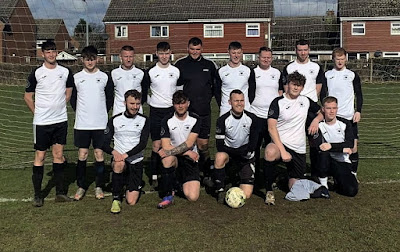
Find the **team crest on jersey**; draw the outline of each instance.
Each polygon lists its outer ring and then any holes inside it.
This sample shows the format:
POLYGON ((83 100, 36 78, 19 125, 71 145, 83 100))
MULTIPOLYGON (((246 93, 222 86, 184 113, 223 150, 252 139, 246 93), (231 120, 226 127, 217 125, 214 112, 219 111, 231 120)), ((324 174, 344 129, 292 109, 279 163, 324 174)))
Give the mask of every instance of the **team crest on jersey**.
POLYGON ((95 80, 98 82, 101 82, 101 79, 99 78, 95 80))
POLYGON ((135 79, 136 79, 136 77, 137 75, 132 74, 132 78, 135 79))
POLYGON ((188 124, 184 126, 186 130, 189 130, 190 129, 190 125, 188 124))
POLYGON ((300 102, 300 107, 304 107, 304 103, 302 102, 300 102))
POLYGON ((311 68, 309 72, 312 76, 314 74, 314 70, 312 69, 311 68))
POLYGON ((172 78, 174 77, 174 73, 169 73, 169 77, 172 78))
POLYGON ((276 79, 276 76, 275 75, 271 75, 271 79, 274 80, 276 79))
POLYGON ((59 79, 62 79, 63 77, 62 73, 61 75, 58 76, 59 79))
POLYGON ((337 129, 338 134, 339 133, 342 133, 342 130, 341 129, 337 129))
POLYGON ((243 76, 244 75, 244 71, 239 71, 239 76, 243 76))
POLYGON ((346 80, 350 77, 348 75, 344 75, 343 78, 345 80, 346 80))

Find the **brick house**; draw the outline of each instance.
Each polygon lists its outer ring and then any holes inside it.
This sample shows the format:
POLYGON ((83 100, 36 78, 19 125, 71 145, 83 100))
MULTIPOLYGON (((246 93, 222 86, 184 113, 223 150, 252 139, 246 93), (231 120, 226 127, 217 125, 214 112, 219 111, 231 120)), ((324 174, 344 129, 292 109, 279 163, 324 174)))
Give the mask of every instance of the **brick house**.
POLYGON ((35 57, 36 51, 35 22, 31 12, 25 0, 2 0, 0 6, 0 49, 0 62, 15 63, 30 63, 35 57))
POLYGON ((204 48, 203 54, 207 57, 214 59, 224 59, 228 58, 227 49, 229 42, 236 40, 242 42, 245 60, 254 60, 260 46, 270 45, 270 20, 273 14, 273 0, 233 0, 229 1, 221 0, 190 1, 184 0, 164 1, 160 0, 111 0, 107 11, 103 20, 108 36, 106 51, 107 56, 112 62, 119 61, 118 53, 121 47, 126 44, 134 46, 137 57, 136 61, 153 61, 157 42, 168 41, 171 45, 173 53, 173 60, 187 54, 187 41, 192 37, 197 36, 203 40, 204 48))
POLYGON ((65 25, 63 19, 35 19, 37 29, 36 38, 36 46, 37 52, 36 54, 38 58, 41 58, 41 47, 42 43, 48 40, 53 40, 56 44, 58 51, 62 51, 71 52, 73 48, 72 47, 71 38, 65 25))
POLYGON ((367 59, 370 57, 388 57, 400 58, 400 1, 386 0, 338 0, 338 12, 340 18, 341 40, 341 46, 345 48, 349 53, 349 59, 367 59))

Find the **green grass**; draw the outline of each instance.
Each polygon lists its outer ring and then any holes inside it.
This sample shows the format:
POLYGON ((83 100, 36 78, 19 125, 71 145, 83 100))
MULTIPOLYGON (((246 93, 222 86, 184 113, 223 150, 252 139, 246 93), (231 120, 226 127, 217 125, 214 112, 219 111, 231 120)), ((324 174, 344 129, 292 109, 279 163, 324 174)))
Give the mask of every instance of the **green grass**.
MULTIPOLYGON (((19 86, 0 86, 0 125, 2 129, 0 136, 0 209, 3 216, 0 227, 0 251, 134 251, 319 251, 397 251, 400 246, 399 236, 398 193, 400 189, 400 134, 398 125, 400 100, 397 96, 400 92, 400 84, 365 84, 363 88, 364 94, 364 106, 360 128, 360 159, 359 177, 361 181, 359 194, 354 198, 348 198, 332 193, 332 200, 312 200, 304 202, 290 202, 283 200, 284 192, 277 190, 277 206, 267 207, 263 202, 262 192, 255 194, 242 209, 231 209, 218 203, 202 189, 199 201, 194 204, 178 197, 175 205, 165 210, 155 209, 159 199, 156 193, 145 193, 136 206, 123 205, 122 214, 110 215, 111 197, 99 201, 94 199, 93 183, 83 201, 66 204, 54 204, 54 186, 47 174, 42 185, 48 194, 43 208, 33 208, 27 199, 32 196, 31 169, 33 156, 31 116, 22 99, 24 88, 19 86)), ((70 196, 76 191, 75 176, 76 148, 72 145, 73 119, 74 114, 70 111, 68 144, 65 150, 70 164, 67 169, 66 180, 70 196)), ((89 183, 94 181, 93 169, 89 163, 89 183)), ((44 173, 49 173, 51 168, 49 155, 44 173)), ((211 138, 211 152, 215 153, 213 137, 211 138)), ((149 144, 145 153, 148 158, 151 150, 149 144)), ((213 121, 218 117, 214 107, 213 121)), ((145 190, 150 190, 147 184, 145 190)))

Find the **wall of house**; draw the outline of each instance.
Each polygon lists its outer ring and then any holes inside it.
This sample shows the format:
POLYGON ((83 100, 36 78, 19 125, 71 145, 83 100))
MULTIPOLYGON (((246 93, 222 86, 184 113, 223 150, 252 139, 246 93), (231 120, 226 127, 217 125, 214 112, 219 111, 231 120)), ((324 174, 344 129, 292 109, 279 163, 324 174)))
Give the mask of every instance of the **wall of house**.
POLYGON ((343 23, 343 47, 349 52, 368 52, 373 53, 377 51, 400 52, 400 35, 391 35, 391 21, 365 21, 365 35, 351 35, 352 31, 351 32, 352 27, 351 26, 353 22, 348 21, 343 23))
MULTIPOLYGON (((63 51, 70 52, 71 42, 70 44, 71 38, 72 37, 70 37, 66 27, 65 24, 61 24, 54 39, 54 41, 56 44, 57 49, 59 52, 63 51), (65 45, 65 41, 68 41, 68 46, 66 49, 65 45)), ((41 58, 42 57, 42 53, 40 48, 37 48, 36 53, 37 58, 41 58)))
POLYGON ((168 41, 174 54, 179 55, 183 55, 187 54, 187 43, 189 39, 196 36, 202 39, 204 48, 203 53, 226 53, 228 46, 231 41, 238 41, 242 43, 244 53, 257 53, 260 47, 266 45, 265 34, 268 34, 268 23, 260 23, 260 37, 246 37, 246 23, 224 23, 224 38, 204 38, 203 33, 203 23, 192 23, 190 24, 169 24, 169 37, 154 38, 150 36, 150 30, 151 24, 132 24, 128 25, 128 38, 115 38, 115 24, 106 24, 106 31, 109 36, 106 52, 108 56, 118 54, 121 47, 125 45, 132 45, 135 49, 136 54, 140 55, 147 54, 154 54, 155 52, 157 43, 161 41, 168 41))
POLYGON ((4 38, 3 43, 3 53, 2 62, 13 63, 18 63, 22 64, 31 62, 35 60, 36 43, 35 32, 35 23, 33 17, 29 8, 25 0, 19 0, 9 20, 9 24, 11 25, 11 33, 7 33, 3 34, 4 38))

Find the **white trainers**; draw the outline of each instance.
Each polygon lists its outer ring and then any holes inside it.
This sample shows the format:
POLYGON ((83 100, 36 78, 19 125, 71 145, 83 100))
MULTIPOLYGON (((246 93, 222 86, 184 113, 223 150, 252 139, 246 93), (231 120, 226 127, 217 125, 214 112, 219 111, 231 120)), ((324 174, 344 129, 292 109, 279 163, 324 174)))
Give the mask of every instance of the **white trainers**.
POLYGON ((84 189, 80 187, 80 189, 79 187, 74 197, 74 200, 78 201, 82 199, 84 197, 85 193, 85 189, 84 189))
POLYGON ((275 205, 275 201, 274 192, 272 191, 267 191, 266 195, 265 204, 270 205, 275 205))
POLYGON ((96 187, 95 190, 95 198, 101 200, 99 199, 104 199, 104 193, 101 187, 96 187))

